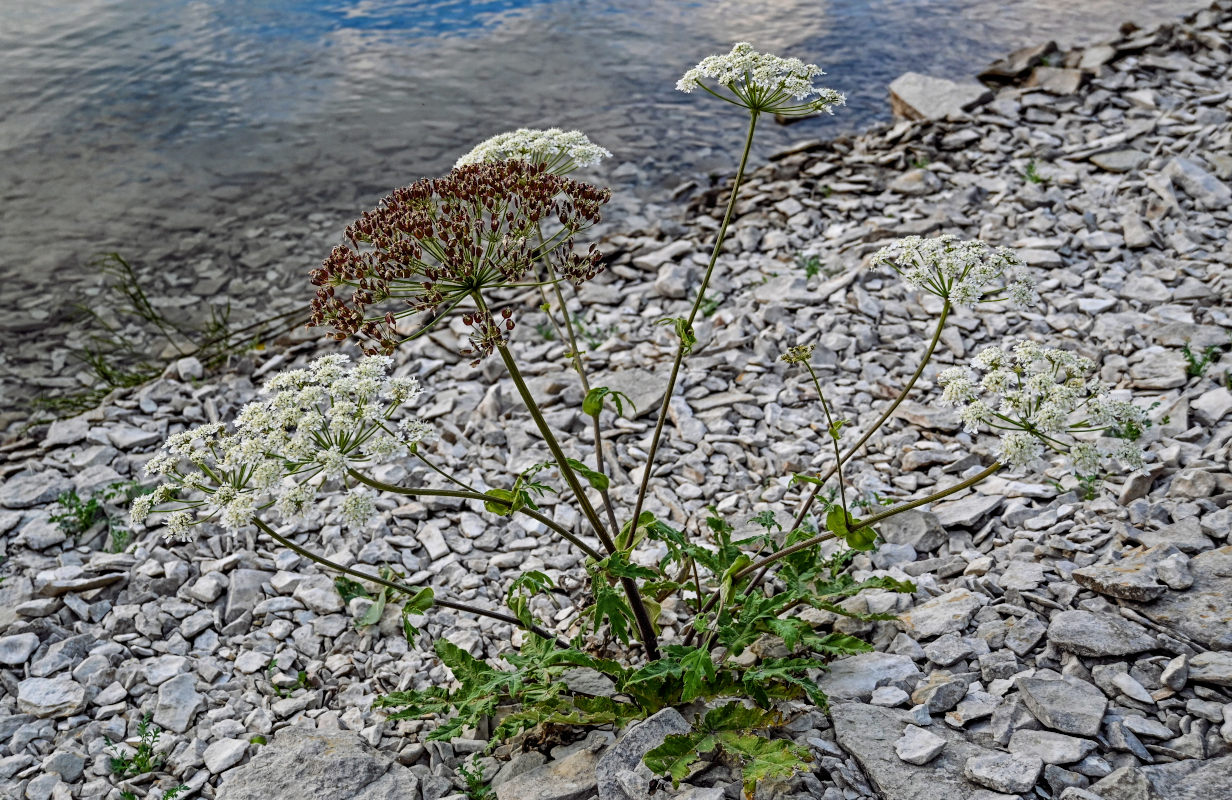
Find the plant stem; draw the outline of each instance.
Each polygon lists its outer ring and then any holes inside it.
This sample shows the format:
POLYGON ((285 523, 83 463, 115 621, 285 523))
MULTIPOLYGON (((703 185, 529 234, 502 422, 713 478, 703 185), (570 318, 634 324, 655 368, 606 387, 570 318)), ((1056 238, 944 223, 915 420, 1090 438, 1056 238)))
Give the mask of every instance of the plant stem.
MULTIPOLYGON (((413 596, 418 590, 400 583, 351 569, 316 554, 280 535, 259 518, 252 517, 253 524, 285 547, 323 566, 360 579, 373 582, 413 596)), ((518 626, 546 639, 554 641, 562 650, 568 645, 560 641, 552 634, 534 625, 527 625, 512 615, 480 608, 470 604, 465 604, 441 599, 434 596, 433 605, 483 616, 518 626)))
MULTIPOLYGON (((710 281, 732 217, 747 163, 759 114, 756 110, 751 112, 750 121, 739 165, 734 178, 730 196, 705 275, 687 320, 686 328, 690 329, 704 299, 705 292, 710 281)), ((672 397, 686 349, 683 339, 678 346, 646 459, 639 490, 632 516, 632 525, 636 526, 648 492, 650 479, 672 397)))
MULTIPOLYGON (((854 521, 848 530, 852 533, 873 525, 885 519, 903 512, 935 501, 968 488, 986 479, 1002 468, 1003 464, 995 463, 979 473, 959 483, 928 496, 901 504, 863 520, 854 521)), ((748 566, 736 574, 733 579, 734 583, 757 571, 757 575, 743 591, 748 593, 759 584, 772 564, 788 556, 837 537, 835 533, 825 532, 782 549, 748 566)), ((714 594, 698 612, 698 616, 710 610, 718 602, 718 594, 714 594)), ((690 643, 695 629, 690 629, 684 641, 686 645, 690 643)))
MULTIPOLYGON (((476 492, 444 489, 434 489, 418 487, 402 487, 375 480, 352 469, 347 473, 358 481, 372 488, 382 491, 411 496, 427 496, 450 497, 513 506, 510 501, 476 492)), ((600 561, 604 556, 593 548, 587 545, 576 536, 551 518, 536 511, 526 508, 519 508, 518 512, 537 520, 576 546, 588 556, 600 561)))
MULTIPOLYGON (((546 267, 565 327, 564 333, 571 351, 574 368, 578 375, 584 394, 589 394, 590 386, 564 296, 551 263, 545 258, 543 262, 546 267)), ((611 531, 611 535, 615 538, 619 537, 619 526, 608 489, 601 489, 600 495, 604 505, 611 531)), ((601 435, 598 416, 593 418, 593 431, 596 456, 596 471, 606 475, 602 450, 601 435)), ((559 335, 563 333, 550 309, 549 304, 548 316, 559 335)), ((540 287, 546 303, 547 299, 546 288, 540 287)), ((538 234, 542 242, 542 232, 538 234)))
MULTIPOLYGON (((550 450, 562 476, 569 485, 590 525, 609 554, 617 551, 614 541, 605 528, 573 469, 530 392, 513 358, 508 346, 502 343, 497 349, 528 411, 531 415, 550 450)), ((631 578, 621 577, 620 581, 628 599, 639 629, 640 639, 651 661, 659 658, 657 639, 651 619, 635 583, 631 578)), ((481 296, 477 292, 472 295, 480 311, 487 312, 481 296)))
MULTIPOLYGON (((850 534, 906 511, 930 503, 966 489, 986 479, 1004 466, 998 462, 991 465, 975 475, 959 483, 931 495, 898 505, 863 520, 855 521, 849 529, 850 534)), ((833 538, 835 534, 827 532, 782 549, 742 570, 736 575, 734 580, 738 580, 787 556, 833 538)))
POLYGON ((921 376, 935 349, 951 309, 948 299, 944 304, 934 333, 917 369, 896 397, 864 434, 846 451, 812 489, 794 520, 791 529, 799 528, 819 492, 826 482, 838 472, 845 463, 860 450, 871 437, 889 418, 907 396, 921 376))

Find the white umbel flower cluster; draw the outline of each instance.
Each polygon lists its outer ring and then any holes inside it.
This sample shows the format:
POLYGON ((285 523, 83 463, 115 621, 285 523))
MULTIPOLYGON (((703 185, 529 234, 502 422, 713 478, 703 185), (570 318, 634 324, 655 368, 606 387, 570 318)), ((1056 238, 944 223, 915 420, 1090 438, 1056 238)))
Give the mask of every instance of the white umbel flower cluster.
POLYGON ((683 75, 675 88, 688 94, 699 88, 722 99, 758 112, 774 113, 783 116, 801 116, 822 111, 833 113, 833 106, 845 104, 845 97, 836 91, 814 85, 814 79, 826 74, 815 64, 806 64, 797 58, 786 58, 758 52, 747 42, 738 42, 728 54, 709 56, 683 75), (719 93, 725 88, 732 96, 719 93))
POLYGON ((494 136, 480 143, 455 163, 455 167, 491 161, 520 160, 546 164, 548 171, 558 175, 570 172, 577 168, 589 167, 612 155, 608 150, 591 142, 585 134, 578 130, 568 131, 556 128, 542 130, 522 128, 494 136))
POLYGON ((931 238, 911 236, 892 242, 879 250, 873 257, 874 266, 889 266, 914 288, 928 292, 959 306, 971 306, 981 302, 1008 300, 1014 307, 1022 309, 1033 307, 1039 300, 1033 281, 1021 260, 1008 248, 990 246, 978 240, 961 240, 956 236, 949 234, 931 238))
POLYGON ((1136 469, 1143 467, 1143 451, 1133 441, 1148 422, 1144 411, 1128 401, 1112 400, 1108 389, 1095 380, 1086 378, 1095 366, 1090 359, 1067 350, 1043 347, 1025 340, 1007 347, 987 347, 975 356, 970 367, 952 367, 939 373, 938 382, 942 387, 941 405, 957 407, 967 433, 975 433, 986 427, 1002 435, 996 458, 1006 465, 1020 467, 1029 466, 1048 451, 1067 454, 1078 476, 1096 475, 1103 463, 1114 458, 1127 468, 1136 469), (1097 443, 1076 438, 1100 433, 1110 434, 1111 447, 1100 447, 1097 443))
POLYGON ((366 524, 376 512, 373 493, 358 486, 348 470, 374 465, 406 454, 433 431, 424 421, 399 416, 402 409, 423 392, 415 377, 390 377, 391 358, 371 355, 352 365, 347 356, 331 355, 320 358, 304 369, 287 370, 272 377, 262 389, 263 398, 241 407, 230 431, 220 422, 173 434, 147 465, 147 473, 166 479, 153 493, 137 497, 130 510, 133 521, 139 524, 155 511, 172 513, 163 520, 168 537, 187 539, 193 526, 211 520, 232 531, 250 524, 254 515, 271 508, 285 520, 312 514, 325 481, 338 481, 348 490, 339 510, 342 520, 352 528, 366 524))

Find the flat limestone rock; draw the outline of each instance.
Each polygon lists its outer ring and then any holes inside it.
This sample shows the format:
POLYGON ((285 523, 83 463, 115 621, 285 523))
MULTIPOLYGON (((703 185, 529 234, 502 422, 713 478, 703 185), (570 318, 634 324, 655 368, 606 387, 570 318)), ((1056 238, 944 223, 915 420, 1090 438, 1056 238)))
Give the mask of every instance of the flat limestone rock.
POLYGON ((1034 678, 1019 678, 1016 683, 1024 705, 1037 720, 1048 728, 1065 733, 1092 738, 1098 734, 1108 702, 1102 691, 1090 683, 1077 679, 1052 679, 1034 678))
POLYGON ((1200 553, 1189 561, 1188 568, 1195 581, 1190 588, 1179 591, 1169 590, 1152 603, 1132 603, 1135 610, 1168 629, 1173 629, 1211 649, 1232 651, 1232 610, 1226 598, 1232 597, 1232 545, 1200 553))
POLYGON ((1106 564, 1098 564, 1075 569, 1072 574, 1074 581, 1084 587, 1105 595, 1138 602, 1148 602, 1156 599, 1165 593, 1168 587, 1158 580, 1156 569, 1160 562, 1181 552, 1171 544, 1163 544, 1147 549, 1141 548, 1127 552, 1121 560, 1106 564))
POLYGON ((1140 769, 1147 779, 1152 789, 1161 800, 1209 800, 1232 797, 1232 754, 1208 760, 1188 759, 1166 764, 1146 766, 1140 769))
POLYGON ((830 665, 828 670, 819 677, 817 684, 829 697, 837 699, 869 699, 879 684, 906 682, 913 684, 920 678, 920 671, 912 659, 905 655, 876 652, 869 652, 835 660, 830 665))
POLYGON ((909 712, 855 703, 836 703, 831 706, 831 716, 838 744, 855 758, 883 800, 951 800, 968 797, 979 788, 963 777, 963 769, 969 759, 994 753, 968 741, 964 735, 943 725, 930 725, 930 732, 944 739, 946 743, 940 754, 922 766, 906 763, 897 755, 896 746, 904 732, 915 721, 909 712))
POLYGON ((992 99, 992 93, 986 87, 974 82, 957 82, 913 72, 908 72, 895 79, 889 86, 892 112, 895 116, 917 120, 937 120, 952 116, 957 117, 992 99))
POLYGON ((216 796, 218 800, 266 800, 273 798, 345 797, 351 800, 400 800, 419 796, 419 780, 411 770, 397 763, 387 755, 367 745, 356 733, 309 730, 291 727, 279 731, 269 745, 262 746, 247 764, 227 772, 216 796))
POLYGON ((1156 646, 1156 639, 1143 627, 1115 614, 1099 613, 1082 610, 1070 610, 1056 614, 1050 622, 1047 635, 1050 643, 1062 650, 1082 656, 1117 656, 1134 654, 1152 649, 1156 646))
POLYGON ((988 602, 988 597, 970 592, 964 588, 958 588, 946 594, 930 599, 900 616, 900 622, 917 638, 923 639, 941 635, 945 633, 959 633, 965 628, 977 610, 988 602))

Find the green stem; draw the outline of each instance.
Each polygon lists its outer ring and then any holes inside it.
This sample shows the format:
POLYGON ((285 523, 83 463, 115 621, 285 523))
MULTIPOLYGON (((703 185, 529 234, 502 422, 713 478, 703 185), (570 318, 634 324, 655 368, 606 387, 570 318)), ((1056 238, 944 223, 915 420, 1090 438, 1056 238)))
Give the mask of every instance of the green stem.
POLYGON ((828 426, 828 432, 836 457, 836 466, 839 482, 841 506, 846 516, 848 509, 845 491, 845 483, 842 470, 842 459, 838 442, 838 431, 835 427, 829 405, 824 395, 820 382, 812 365, 805 361, 804 365, 812 379, 821 402, 828 426))
MULTIPOLYGON (((972 477, 952 486, 928 496, 898 505, 863 520, 855 521, 849 529, 849 533, 854 533, 898 514, 941 499, 966 489, 988 478, 1004 466, 998 462, 993 464, 972 477)), ((738 580, 787 556, 835 537, 833 533, 827 532, 782 549, 742 570, 736 575, 734 580, 738 580)), ((753 588, 754 583, 744 591, 753 588)))
MULTIPOLYGON (((252 521, 255 526, 284 546, 299 554, 323 566, 359 579, 376 583, 412 596, 416 594, 418 590, 400 583, 348 568, 312 552, 279 534, 259 518, 253 517, 252 521)), ((512 615, 480 608, 472 604, 466 604, 445 600, 434 596, 433 604, 441 607, 475 614, 515 625, 556 643, 559 648, 565 649, 569 646, 557 639, 554 635, 535 625, 527 625, 512 615)))
MULTIPOLYGON (((359 482, 377 490, 409 496, 429 496, 457 498, 498 504, 512 507, 512 502, 476 492, 444 489, 434 489, 418 487, 403 487, 378 481, 353 470, 348 470, 348 474, 359 482)), ((552 519, 536 511, 523 507, 516 511, 540 522, 580 549, 588 556, 600 561, 604 556, 552 519)))
POLYGON ((921 376, 935 349, 951 309, 948 299, 944 304, 934 333, 918 367, 897 396, 872 425, 837 461, 812 489, 794 520, 791 529, 799 528, 819 492, 826 482, 838 472, 845 463, 860 450, 872 436, 890 417, 905 399, 921 376))
MULTIPOLYGON (((854 521, 848 530, 852 533, 873 525, 885 519, 903 512, 938 500, 968 488, 986 479, 1002 468, 1003 464, 995 463, 979 473, 955 485, 928 496, 893 507, 866 519, 854 521)), ((752 590, 761 582, 770 566, 783 558, 837 537, 835 533, 826 532, 786 547, 748 566, 736 574, 733 579, 733 584, 757 571, 756 577, 742 591, 746 593, 752 590)), ((698 616, 709 611, 719 599, 716 592, 698 612, 698 616)), ((695 629, 690 629, 684 641, 685 646, 692 641, 695 629)))
MULTIPOLYGON (((605 528, 573 469, 530 392, 513 358, 508 346, 503 343, 496 347, 528 411, 531 415, 550 450, 562 476, 569 485, 590 525, 609 554, 617 551, 614 541, 605 528)), ((641 641, 646 650, 647 657, 654 660, 659 658, 657 639, 651 619, 635 583, 631 578, 621 577, 620 581, 625 592, 638 625, 641 641)), ((478 308, 484 312, 488 311, 479 293, 475 292, 473 296, 478 308)))
MULTIPOLYGON (((750 153, 759 112, 751 111, 750 121, 739 165, 735 175, 730 196, 705 275, 687 320, 686 328, 690 329, 704 299, 705 292, 712 277, 733 213, 750 153)), ((685 353, 685 344, 682 340, 678 346, 651 441, 632 517, 634 527, 639 518, 648 492, 650 479, 674 389, 685 353)))

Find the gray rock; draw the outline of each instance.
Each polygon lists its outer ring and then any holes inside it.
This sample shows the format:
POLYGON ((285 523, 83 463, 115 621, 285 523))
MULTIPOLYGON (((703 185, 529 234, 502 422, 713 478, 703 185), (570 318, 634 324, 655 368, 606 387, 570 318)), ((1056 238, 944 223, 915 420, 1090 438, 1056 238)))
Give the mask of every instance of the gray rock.
POLYGON ((500 785, 496 790, 497 800, 583 800, 596 794, 596 769, 600 757, 597 751, 602 745, 597 739, 593 747, 585 748, 566 757, 519 775, 500 785))
POLYGON ((637 800, 650 794, 650 784, 655 776, 641 761, 648 751, 662 744, 668 734, 685 735, 691 731, 691 727, 675 709, 667 708, 628 728, 598 760, 593 773, 597 785, 600 800, 637 800))
POLYGON ((1159 347, 1151 347, 1139 352, 1139 360, 1130 366, 1130 376, 1135 387, 1145 389, 1168 389, 1183 386, 1188 382, 1187 365, 1180 351, 1166 350, 1159 347))
POLYGON ((1226 210, 1232 203, 1232 189, 1192 161, 1178 156, 1172 158, 1163 170, 1163 174, 1169 177, 1200 207, 1212 210, 1226 210))
POLYGON ((1000 507, 1004 501, 1004 496, 992 496, 972 494, 957 500, 933 504, 932 509, 942 527, 948 529, 955 527, 971 527, 977 524, 1000 507))
POLYGON ((936 193, 941 187, 941 181, 932 171, 925 169, 912 169, 891 181, 888 187, 890 191, 900 194, 911 196, 921 196, 936 193))
POLYGON ((932 730, 947 743, 942 752, 924 766, 908 764, 899 757, 895 748, 905 729, 914 722, 910 712, 854 703, 837 703, 831 706, 831 715, 837 743, 857 761, 880 798, 884 800, 950 800, 967 797, 976 788, 961 775, 966 760, 991 752, 968 741, 964 735, 945 726, 935 726, 932 730))
POLYGON ((83 710, 86 705, 86 696, 85 687, 70 678, 46 678, 36 677, 23 680, 18 684, 17 707, 19 711, 41 718, 59 718, 71 716, 83 710))
POLYGON ((223 619, 225 624, 233 622, 255 606, 264 596, 261 588, 262 584, 270 580, 273 574, 267 571, 247 569, 236 569, 229 573, 229 586, 223 619))
POLYGON ((1227 686, 1232 686, 1232 653, 1225 651, 1206 651, 1191 657, 1188 662, 1188 678, 1192 681, 1227 686))
POLYGON ((1149 602, 1161 596, 1169 588, 1158 580, 1157 568, 1162 561, 1181 554, 1180 550, 1169 543, 1164 543, 1148 549, 1131 550, 1118 561, 1075 569, 1072 573, 1074 581, 1084 587, 1109 596, 1141 602, 1149 602))
POLYGON ((40 642, 38 636, 33 633, 24 633, 0 637, 0 664, 8 666, 15 666, 24 664, 38 647, 40 642))
POLYGON ((1043 767, 1043 763, 1037 756, 1008 753, 991 753, 970 758, 964 764, 964 775, 973 782, 998 792, 1009 793, 1018 793, 1029 792, 1034 786, 1043 767))
POLYGON ((986 87, 974 82, 959 83, 954 81, 908 72, 895 79, 889 86, 891 106, 894 115, 908 119, 925 119, 932 120, 964 116, 966 112, 992 99, 992 94, 986 87))
POLYGON ((1213 426, 1220 421, 1232 410, 1232 392, 1222 386, 1203 393, 1198 399, 1191 402, 1190 407, 1199 421, 1208 426, 1213 426))
POLYGON ((1102 691, 1087 682, 1074 678, 1066 678, 1055 680, 1025 677, 1017 679, 1016 684, 1023 703, 1034 717, 1045 726, 1054 730, 1079 736, 1093 737, 1098 734, 1108 702, 1102 691))
POLYGON ((213 742, 204 750, 203 759, 206 767, 212 774, 218 774, 238 764, 247 752, 248 742, 238 739, 224 738, 213 742))
POLYGON ((657 414, 663 400, 665 376, 646 369, 635 368, 605 373, 591 380, 592 387, 602 386, 623 393, 634 406, 634 410, 625 409, 630 419, 634 419, 657 414))
POLYGON ((70 783, 78 781, 82 775, 87 757, 82 753, 69 750, 57 750, 43 761, 41 767, 45 773, 55 773, 63 780, 70 783))
POLYGON ((1070 95, 1076 93, 1084 82, 1086 75, 1082 70, 1059 67, 1037 66, 1032 72, 1026 85, 1057 95, 1070 95))
MULTIPOLYGON (((1189 759, 1166 764, 1143 766, 1140 771, 1159 800, 1209 800, 1232 797, 1232 755, 1224 755, 1217 758, 1202 760, 1189 759)), ((1117 796, 1105 790, 1105 800, 1120 800, 1117 796)))
POLYGON ((1130 149, 1103 152, 1092 155, 1089 159, 1093 164, 1109 172, 1120 173, 1134 171, 1142 168, 1149 160, 1149 156, 1141 151, 1130 149))
POLYGON ((914 690, 911 697, 912 703, 925 705, 931 714, 943 713, 955 707, 962 698, 967 694, 968 682, 945 672, 935 672, 914 690))
POLYGON ((868 699, 878 686, 903 682, 913 685, 920 676, 920 670, 909 656, 877 652, 870 652, 836 660, 830 663, 828 670, 819 677, 817 684, 829 697, 837 699, 868 699))
POLYGON ((161 684, 158 689, 153 721, 162 728, 177 733, 185 734, 203 703, 202 696, 195 691, 196 678, 194 673, 183 673, 172 678, 161 684))
POLYGON ((921 765, 928 763, 940 754, 946 745, 946 740, 936 734, 915 725, 907 725, 902 735, 895 744, 895 751, 899 758, 910 764, 921 765))
POLYGON ((922 639, 934 637, 946 633, 959 633, 963 631, 977 610, 989 602, 986 596, 973 593, 965 588, 958 588, 948 593, 931 599, 915 607, 901 616, 900 621, 914 637, 922 639))
POLYGON ((1045 764, 1068 764, 1080 761, 1096 749, 1096 742, 1050 731, 1038 730, 1019 730, 1014 733, 1009 741, 1008 748, 1012 753, 1037 757, 1045 764))
POLYGON ((878 532, 888 543, 910 546, 918 553, 930 552, 937 549, 949 539, 948 534, 938 521, 936 515, 929 512, 912 509, 887 519, 878 526, 878 532))
POLYGON ((1168 591, 1152 603, 1142 604, 1134 603, 1133 608, 1165 628, 1174 629, 1208 648, 1219 650, 1232 650, 1232 614, 1226 599, 1232 595, 1232 545, 1198 554, 1189 560, 1188 568, 1194 579, 1193 586, 1183 591, 1168 591))
POLYGON ((353 800, 407 800, 419 797, 419 781, 411 770, 398 764, 386 754, 371 747, 353 732, 320 731, 291 727, 282 729, 269 744, 262 746, 248 763, 227 773, 217 791, 217 800, 267 800, 279 797, 344 797, 353 800))
POLYGON ((1110 656, 1134 654, 1152 649, 1156 646, 1155 638, 1144 627, 1116 615, 1078 610, 1059 612, 1052 619, 1048 628, 1048 639, 1051 644, 1065 651, 1084 656, 1110 656))
POLYGON ((108 440, 117 448, 122 451, 138 450, 161 442, 163 436, 156 431, 149 431, 129 425, 121 425, 107 429, 108 440))
POLYGON ((85 439, 90 427, 89 421, 81 416, 52 421, 42 445, 47 448, 77 443, 85 439))
POLYGON ((16 509, 23 509, 46 505, 56 500, 59 495, 72 489, 71 482, 55 471, 49 470, 41 473, 26 473, 5 479, 0 485, 0 506, 16 509))
MULTIPOLYGON (((1179 471, 1173 478, 1169 491, 1170 496, 1192 499, 1208 497, 1216 492, 1218 484, 1213 474, 1203 469, 1190 468, 1179 471)), ((1195 528, 1198 521, 1194 518, 1188 518, 1185 522, 1193 522, 1195 528)), ((1184 546, 1178 542, 1177 546, 1184 550, 1184 546)), ((1197 552, 1197 550, 1186 550, 1186 552, 1197 552)), ((1201 538, 1209 543, 1205 536, 1201 538)), ((1201 549, 1209 548, 1209 544, 1201 549)))

